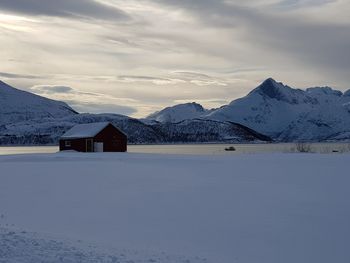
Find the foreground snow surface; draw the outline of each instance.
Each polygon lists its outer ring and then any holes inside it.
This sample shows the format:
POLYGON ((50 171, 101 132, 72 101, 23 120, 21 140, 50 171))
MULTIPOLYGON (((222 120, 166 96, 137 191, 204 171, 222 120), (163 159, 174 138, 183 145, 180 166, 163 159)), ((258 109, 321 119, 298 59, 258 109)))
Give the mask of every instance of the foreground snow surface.
POLYGON ((139 154, 96 154, 59 153, 55 154, 34 154, 10 156, 0 156, 0 262, 187 262, 217 262, 221 263, 244 262, 318 262, 349 262, 350 227, 349 154, 268 154, 221 156, 195 156, 139 154))

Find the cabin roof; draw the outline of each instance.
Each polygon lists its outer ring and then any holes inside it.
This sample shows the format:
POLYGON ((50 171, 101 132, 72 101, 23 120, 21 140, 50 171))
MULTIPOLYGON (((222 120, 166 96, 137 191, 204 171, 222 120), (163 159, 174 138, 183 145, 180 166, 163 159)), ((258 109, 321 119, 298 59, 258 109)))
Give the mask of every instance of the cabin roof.
POLYGON ((90 138, 95 136, 106 127, 111 123, 108 122, 96 122, 98 123, 79 124, 74 126, 61 136, 62 139, 69 139, 86 138, 90 138))

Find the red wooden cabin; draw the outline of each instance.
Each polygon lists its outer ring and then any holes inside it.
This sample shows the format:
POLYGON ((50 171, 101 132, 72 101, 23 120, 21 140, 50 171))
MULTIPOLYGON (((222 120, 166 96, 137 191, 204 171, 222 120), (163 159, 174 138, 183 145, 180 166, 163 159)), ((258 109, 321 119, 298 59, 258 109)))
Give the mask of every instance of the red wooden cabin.
POLYGON ((100 122, 98 123, 80 124, 73 127, 61 136, 59 143, 60 151, 69 150, 73 150, 81 152, 127 152, 127 136, 121 131, 109 122, 100 122))

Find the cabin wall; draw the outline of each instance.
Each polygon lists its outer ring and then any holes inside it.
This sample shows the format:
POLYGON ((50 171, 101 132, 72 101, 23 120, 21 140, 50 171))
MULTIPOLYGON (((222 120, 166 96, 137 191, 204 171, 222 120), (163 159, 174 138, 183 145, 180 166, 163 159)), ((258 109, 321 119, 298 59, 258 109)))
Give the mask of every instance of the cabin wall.
POLYGON ((62 139, 59 141, 59 145, 60 151, 69 150, 74 150, 80 152, 86 152, 86 138, 82 138, 78 139, 62 139), (71 146, 66 146, 66 141, 69 141, 71 144, 71 146))
POLYGON ((121 132, 116 128, 112 125, 110 124, 94 137, 94 142, 103 142, 104 145, 103 150, 105 152, 126 152, 127 150, 127 139, 126 135, 121 132))

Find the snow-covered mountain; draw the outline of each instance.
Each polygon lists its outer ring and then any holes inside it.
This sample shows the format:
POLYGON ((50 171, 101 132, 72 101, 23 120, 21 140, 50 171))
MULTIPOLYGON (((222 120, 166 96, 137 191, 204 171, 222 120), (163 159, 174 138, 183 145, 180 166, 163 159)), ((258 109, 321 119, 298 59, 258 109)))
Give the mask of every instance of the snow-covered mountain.
POLYGON ((150 115, 145 119, 148 120, 152 120, 164 123, 174 123, 189 119, 194 119, 210 113, 212 111, 204 109, 200 104, 193 102, 191 103, 186 103, 164 108, 163 110, 156 112, 150 115))
POLYGON ((140 120, 117 114, 78 114, 64 102, 55 101, 13 88, 0 81, 0 144, 55 144, 63 133, 76 124, 105 121, 110 121, 128 134, 129 143, 214 142, 247 142, 276 140, 283 141, 289 141, 310 140, 314 141, 333 140, 350 140, 350 90, 344 93, 327 87, 310 88, 305 90, 293 89, 271 79, 268 79, 244 97, 233 101, 229 104, 217 109, 207 110, 197 103, 182 104, 167 108, 150 116, 144 120, 140 120))
POLYGON ((232 121, 237 122, 257 131, 282 141, 303 140, 325 140, 330 139, 344 132, 350 131, 350 100, 349 91, 344 93, 327 87, 322 87, 310 88, 305 90, 293 89, 288 86, 278 83, 272 79, 268 79, 246 96, 240 99, 232 101, 229 105, 222 107, 204 117, 206 118, 224 121, 232 121))
POLYGON ((40 118, 59 118, 78 114, 74 110, 65 103, 60 101, 57 101, 46 98, 24 91, 14 88, 4 82, 0 81, 0 125, 35 119, 40 118))
MULTIPOLYGON (((127 134, 129 143, 160 143, 183 142, 218 142, 222 141, 237 142, 246 142, 270 140, 271 139, 240 125, 228 122, 217 122, 205 120, 193 120, 175 124, 163 124, 156 120, 151 120, 146 123, 136 119, 121 115, 115 114, 78 114, 64 102, 55 101, 16 89, 0 81, 0 145, 19 144, 56 144, 60 136, 67 130, 76 124, 108 121, 120 128, 127 134)), ((185 109, 190 109, 191 117, 197 116, 196 112, 209 113, 196 103, 178 106, 175 111, 182 113, 186 111, 185 109)), ((180 116, 179 118, 170 120, 180 120, 180 116)), ((165 111, 163 116, 166 116, 165 111)))
MULTIPOLYGON (((316 141, 338 139, 350 139, 350 90, 344 93, 340 91, 334 90, 329 87, 317 87, 304 90, 294 89, 281 83, 269 78, 243 98, 232 101, 229 105, 207 112, 204 109, 202 114, 197 115, 196 118, 200 118, 221 121, 229 121, 242 124, 260 133, 265 134, 275 139, 282 141, 307 140, 312 140, 316 141)), ((185 119, 191 119, 189 115, 172 111, 172 116, 181 116, 185 119)), ((176 109, 176 106, 171 108, 176 109)))

